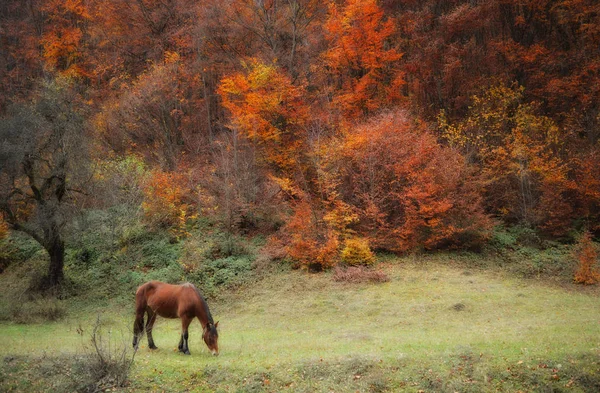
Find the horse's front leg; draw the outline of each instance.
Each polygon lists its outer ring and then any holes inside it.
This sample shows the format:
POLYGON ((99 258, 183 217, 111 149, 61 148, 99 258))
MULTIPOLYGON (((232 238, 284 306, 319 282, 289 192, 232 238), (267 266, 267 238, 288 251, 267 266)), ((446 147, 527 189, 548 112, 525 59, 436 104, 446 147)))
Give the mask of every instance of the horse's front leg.
POLYGON ((149 309, 148 310, 148 320, 146 324, 146 331, 148 340, 149 348, 152 349, 157 349, 157 348, 153 340, 152 334, 153 326, 155 322, 156 318, 156 313, 149 309))
POLYGON ((192 319, 185 317, 185 316, 181 318, 182 322, 182 333, 179 345, 179 351, 182 352, 187 355, 190 355, 190 353, 188 345, 188 340, 189 336, 188 332, 188 328, 190 324, 192 319))

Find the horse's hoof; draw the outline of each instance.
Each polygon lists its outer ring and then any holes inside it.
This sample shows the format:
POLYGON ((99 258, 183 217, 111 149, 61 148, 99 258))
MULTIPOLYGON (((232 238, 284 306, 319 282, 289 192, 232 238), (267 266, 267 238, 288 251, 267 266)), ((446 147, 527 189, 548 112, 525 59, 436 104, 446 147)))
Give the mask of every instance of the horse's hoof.
POLYGON ((158 347, 154 345, 155 346, 149 346, 149 349, 154 350, 158 349, 158 347))
POLYGON ((184 354, 187 355, 191 355, 190 351, 188 350, 189 351, 185 351, 184 354))

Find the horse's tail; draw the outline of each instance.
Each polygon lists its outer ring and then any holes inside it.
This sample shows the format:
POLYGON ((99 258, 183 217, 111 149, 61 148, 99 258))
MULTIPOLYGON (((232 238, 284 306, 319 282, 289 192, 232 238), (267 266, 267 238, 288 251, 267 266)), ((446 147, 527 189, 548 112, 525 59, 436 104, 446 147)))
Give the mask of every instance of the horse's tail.
POLYGON ((146 311, 147 307, 147 300, 146 293, 148 288, 151 283, 146 283, 139 287, 136 292, 136 307, 134 324, 133 329, 134 334, 133 337, 133 347, 137 348, 144 331, 144 315, 146 311))

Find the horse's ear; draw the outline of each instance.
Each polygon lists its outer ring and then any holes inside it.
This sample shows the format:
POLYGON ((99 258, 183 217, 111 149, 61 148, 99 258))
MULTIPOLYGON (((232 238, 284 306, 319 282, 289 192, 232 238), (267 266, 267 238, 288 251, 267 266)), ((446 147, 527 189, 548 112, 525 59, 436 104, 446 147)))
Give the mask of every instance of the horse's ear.
POLYGON ((214 328, 217 328, 219 323, 219 321, 217 321, 214 326, 216 327, 214 328))

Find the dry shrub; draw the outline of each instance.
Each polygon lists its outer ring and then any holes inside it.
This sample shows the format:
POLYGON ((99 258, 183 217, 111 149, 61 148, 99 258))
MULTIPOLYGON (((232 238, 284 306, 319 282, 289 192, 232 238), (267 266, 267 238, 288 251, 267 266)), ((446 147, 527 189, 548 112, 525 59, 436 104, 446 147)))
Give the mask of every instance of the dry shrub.
POLYGON ((254 145, 246 138, 235 131, 234 133, 220 135, 213 144, 211 151, 210 164, 203 164, 193 172, 194 181, 198 186, 198 203, 200 213, 215 221, 225 230, 229 232, 246 234, 251 233, 269 233, 279 228, 281 224, 281 201, 277 196, 281 190, 271 179, 265 166, 257 156, 254 145))
POLYGON ((135 358, 136 351, 131 349, 128 342, 112 340, 109 333, 108 338, 101 332, 102 323, 98 316, 91 335, 91 343, 93 348, 90 352, 89 361, 86 366, 90 382, 87 387, 87 391, 101 391, 126 386, 130 370, 135 358))
POLYGON ((287 257, 287 253, 286 248, 280 240, 276 236, 272 236, 268 238, 267 242, 259 251, 255 261, 254 260, 253 267, 256 271, 261 272, 267 271, 275 263, 279 262, 283 260, 287 257))
POLYGON ((46 264, 33 257, 27 261, 11 266, 10 279, 3 282, 3 290, 0 294, 0 320, 21 324, 32 324, 58 321, 67 316, 67 308, 62 300, 69 295, 68 280, 61 289, 55 288, 49 289, 45 287, 46 279, 45 270, 46 264))
POLYGON ((368 240, 363 238, 350 238, 345 241, 344 247, 341 252, 341 261, 346 264, 351 266, 364 265, 372 265, 375 261, 375 257, 370 248, 368 240))
POLYGON ((574 276, 574 282, 589 285, 598 283, 600 280, 600 273, 597 266, 598 260, 598 247, 593 241, 590 233, 587 230, 580 238, 576 246, 575 245, 574 255, 578 262, 578 266, 574 276))
MULTIPOLYGON (((98 318, 93 326, 89 344, 84 346, 84 349, 71 353, 52 357, 44 358, 40 368, 35 371, 44 376, 43 384, 52 388, 47 391, 91 393, 117 391, 129 384, 129 375, 136 352, 131 346, 129 339, 129 334, 119 334, 115 335, 110 332, 101 332, 102 322, 98 318)), ((81 325, 76 328, 77 333, 83 336, 85 331, 81 325)))
POLYGON ((19 324, 31 324, 57 321, 63 319, 67 314, 66 308, 60 301, 54 298, 44 299, 40 299, 35 300, 19 301, 16 299, 4 299, 9 301, 0 306, 0 320, 9 321, 19 324))
POLYGON ((363 266, 351 266, 347 268, 336 266, 333 275, 333 280, 337 282, 360 283, 377 283, 386 282, 390 280, 388 276, 384 272, 367 268, 363 266))

